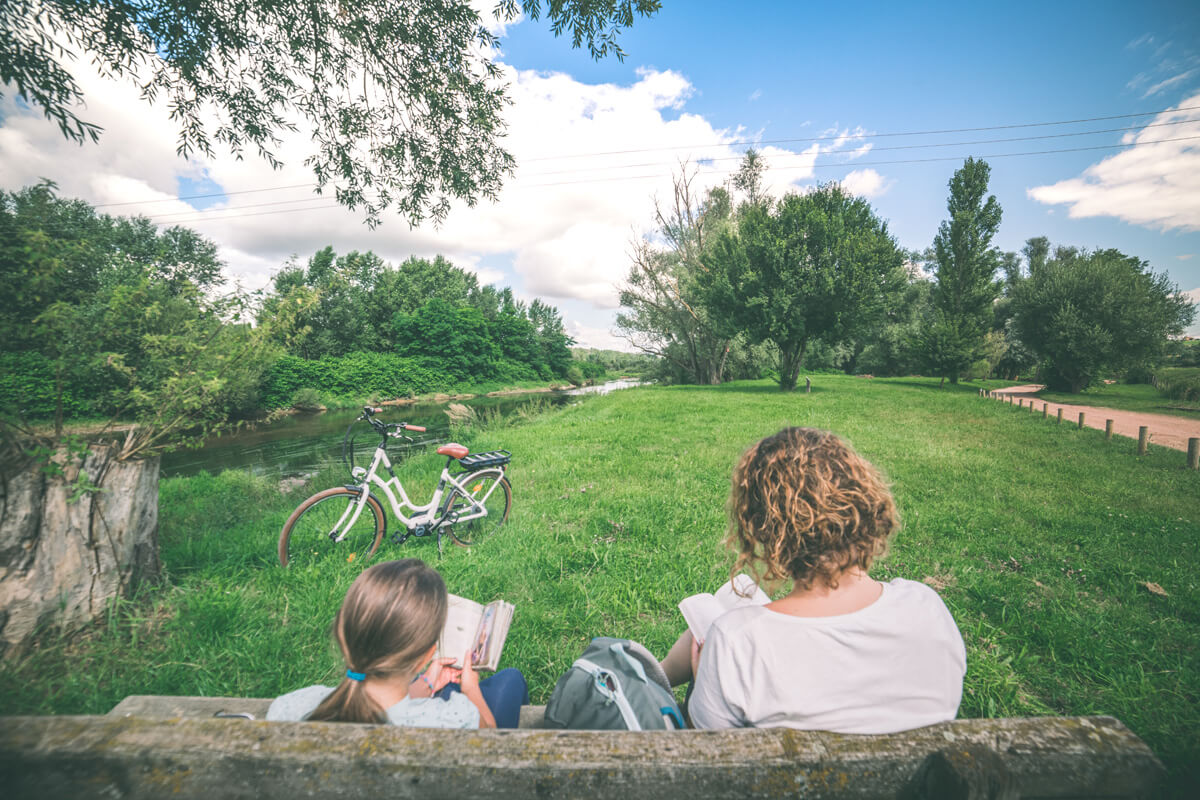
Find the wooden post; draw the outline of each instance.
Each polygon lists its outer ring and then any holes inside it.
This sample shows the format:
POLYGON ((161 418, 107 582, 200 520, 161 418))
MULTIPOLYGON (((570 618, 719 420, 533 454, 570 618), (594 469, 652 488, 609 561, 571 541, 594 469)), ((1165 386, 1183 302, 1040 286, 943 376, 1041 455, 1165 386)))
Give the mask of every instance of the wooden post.
POLYGON ((1189 469, 1195 470, 1200 469, 1200 438, 1192 437, 1188 439, 1187 460, 1187 465, 1189 469))
POLYGON ((1105 428, 1105 436, 1106 440, 1111 440, 1113 435, 1114 420, 1107 418, 1105 428))
POLYGON ((1044 403, 1043 406, 1043 418, 1046 418, 1048 415, 1048 403, 1044 403))
POLYGON ((1063 410, 1061 406, 1057 410, 1057 424, 1061 424, 1063 417, 1063 410))
POLYGON ((1148 440, 1149 436, 1148 431, 1148 426, 1140 426, 1138 438, 1137 453, 1140 457, 1146 455, 1148 447, 1148 440))
POLYGON ((1085 421, 1085 412, 1079 412, 1078 419, 1078 428, 1081 429, 1084 427, 1085 421))
POLYGON ((806 393, 811 393, 811 378, 806 376, 806 393))

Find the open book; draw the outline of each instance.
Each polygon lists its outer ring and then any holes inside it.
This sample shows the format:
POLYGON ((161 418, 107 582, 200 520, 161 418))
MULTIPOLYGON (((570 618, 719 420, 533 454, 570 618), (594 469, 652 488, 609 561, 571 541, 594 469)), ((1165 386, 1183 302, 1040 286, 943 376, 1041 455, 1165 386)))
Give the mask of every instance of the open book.
POLYGON ((704 593, 690 596, 679 603, 679 607, 695 640, 702 645, 713 622, 723 614, 735 608, 753 605, 764 605, 770 602, 770 598, 748 575, 740 574, 731 581, 727 582, 714 593, 704 593))
POLYGON ((447 621, 440 638, 436 657, 451 657, 455 659, 454 666, 461 667, 464 655, 470 650, 473 665, 476 669, 495 670, 513 617, 514 606, 500 599, 485 606, 455 595, 449 595, 447 621))

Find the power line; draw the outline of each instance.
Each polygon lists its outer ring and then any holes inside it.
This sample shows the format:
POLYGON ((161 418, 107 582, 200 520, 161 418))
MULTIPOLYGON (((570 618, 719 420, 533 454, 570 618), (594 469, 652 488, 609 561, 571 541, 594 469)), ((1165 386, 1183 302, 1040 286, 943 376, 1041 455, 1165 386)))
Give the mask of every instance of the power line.
POLYGON ((237 209, 243 209, 260 208, 281 205, 290 205, 309 202, 324 201, 328 199, 320 196, 308 196, 300 199, 275 201, 254 204, 204 209, 190 209, 186 211, 170 212, 145 215, 152 220, 160 220, 168 217, 193 216, 199 214, 228 212, 237 209))
MULTIPOLYGON (((1062 125, 1150 116, 1163 113, 1200 110, 1200 106, 1190 106, 1164 110, 1076 119, 951 129, 865 134, 855 137, 856 140, 893 137, 917 136, 1062 125)), ((744 140, 694 145, 675 145, 666 147, 642 148, 614 151, 584 153, 573 155, 546 156, 523 159, 522 163, 636 153, 674 151, 716 147, 826 141, 835 140, 840 137, 787 138, 767 140, 744 140)), ((313 187, 314 182, 273 187, 157 198, 148 200, 93 204, 93 208, 108 208, 230 196, 313 187)), ((1089 131, 1071 135, 1085 135, 1089 133, 1108 132, 1113 131, 1089 131)), ((1129 130, 1156 126, 1149 125, 1129 130)), ((1179 123, 1156 123, 1158 125, 1179 123)))
MULTIPOLYGON (((1140 126, 1104 129, 1078 132, 1022 137, 922 144, 872 147, 871 152, 978 145, 1052 139, 1083 136, 1095 134, 1146 130, 1147 128, 1200 123, 1200 118, 1140 126)), ((658 166, 661 162, 644 162, 635 164, 620 164, 598 167, 576 168, 546 172, 529 173, 525 177, 536 177, 545 175, 568 174, 579 172, 606 171, 629 168, 658 166)), ((698 159, 699 162, 708 162, 742 160, 743 155, 698 159)), ((825 154, 849 155, 854 150, 829 151, 825 154)), ((792 153, 790 157, 805 157, 805 153, 792 153)), ((818 153, 813 155, 818 156, 824 154, 818 153)))
MULTIPOLYGON (((986 159, 1114 149, 1125 149, 1152 144, 1197 140, 1200 136, 1193 136, 1133 143, 1010 153, 990 154, 975 156, 979 158, 986 159)), ((766 171, 796 169, 811 169, 834 168, 855 169, 862 166, 896 165, 961 160, 963 156, 955 156, 868 162, 851 162, 836 164, 821 164, 766 167, 766 171)), ((522 188, 529 188, 584 183, 647 179, 661 177, 661 174, 635 176, 621 176, 609 178, 599 178, 551 183, 527 184, 522 188)), ((714 174, 734 174, 737 170, 723 170, 714 174)))
MULTIPOLYGON (((1067 120, 948 129, 867 134, 857 138, 876 138, 931 135, 999 130, 1072 124, 1147 116, 1170 112, 1198 110, 1200 106, 1192 106, 1128 114, 1104 116, 1067 120)), ((823 136, 806 138, 786 138, 767 140, 742 140, 727 142, 692 145, 634 149, 529 158, 525 162, 571 158, 581 158, 632 153, 667 151, 683 149, 696 149, 704 147, 720 147, 769 144, 826 141, 842 137, 835 136, 823 136)))
MULTIPOLYGON (((1191 136, 1149 141, 1121 144, 982 155, 976 157, 988 159, 1042 155, 1061 153, 1119 149, 1125 149, 1154 144, 1200 140, 1200 136, 1191 136)), ((834 164, 812 164, 811 169, 833 168, 854 169, 864 166, 878 166, 957 161, 964 157, 960 155, 943 157, 834 164)), ((199 216, 192 219, 175 220, 169 224, 176 225, 235 219, 285 213, 344 208, 338 204, 296 209, 283 209, 245 214, 231 214, 219 217, 207 217, 199 216)), ((621 176, 525 185, 520 188, 534 188, 618 181, 632 181, 664 178, 662 173, 632 176, 621 176)), ((809 165, 765 167, 767 171, 809 169, 809 165)), ((706 174, 733 175, 737 170, 721 170, 706 174)), ((217 210, 223 212, 234 211, 234 208, 217 210)))
POLYGON ((305 183, 274 187, 202 194, 182 196, 177 196, 140 201, 128 201, 112 203, 94 204, 93 208, 115 207, 133 205, 142 205, 156 203, 200 199, 283 190, 297 188, 307 188, 316 185, 312 183, 305 183))

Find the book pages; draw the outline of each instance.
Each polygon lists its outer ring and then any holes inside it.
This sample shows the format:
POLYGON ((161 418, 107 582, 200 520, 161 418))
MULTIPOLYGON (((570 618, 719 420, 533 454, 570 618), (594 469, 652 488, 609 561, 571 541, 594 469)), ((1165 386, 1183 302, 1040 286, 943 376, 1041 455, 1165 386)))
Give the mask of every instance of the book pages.
POLYGON ((727 582, 714 593, 703 593, 686 598, 679 603, 679 607, 695 640, 703 645, 712 624, 715 620, 732 609, 749 605, 764 605, 770 602, 770 597, 748 576, 743 574, 735 577, 736 585, 733 581, 727 582), (744 598, 741 594, 749 595, 744 598))
POLYGON ((440 638, 436 658, 446 657, 455 659, 454 666, 460 668, 464 657, 469 651, 474 668, 484 670, 496 670, 515 608, 512 604, 499 600, 484 606, 464 598, 449 594, 447 621, 440 638))

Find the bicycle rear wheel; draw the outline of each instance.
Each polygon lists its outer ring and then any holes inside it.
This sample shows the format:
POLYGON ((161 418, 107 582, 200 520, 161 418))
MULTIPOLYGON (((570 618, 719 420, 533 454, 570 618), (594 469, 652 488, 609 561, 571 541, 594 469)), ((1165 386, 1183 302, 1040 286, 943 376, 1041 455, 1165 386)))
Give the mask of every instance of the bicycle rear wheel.
MULTIPOLYGON (((466 477, 462 482, 472 498, 488 497, 482 503, 487 510, 487 515, 468 520, 460 523, 451 522, 445 528, 455 543, 462 546, 471 546, 495 532, 506 521, 511 505, 511 486, 506 478, 496 470, 466 477)), ((443 504, 443 515, 464 514, 471 513, 473 508, 472 501, 455 487, 443 504)))
POLYGON ((376 553, 385 531, 385 516, 382 508, 374 497, 368 496, 366 504, 342 541, 335 542, 332 535, 349 510, 359 499, 358 493, 344 487, 336 487, 315 494, 301 503, 285 523, 281 531, 278 547, 278 554, 281 565, 302 568, 335 556, 350 562, 366 562, 376 553))

